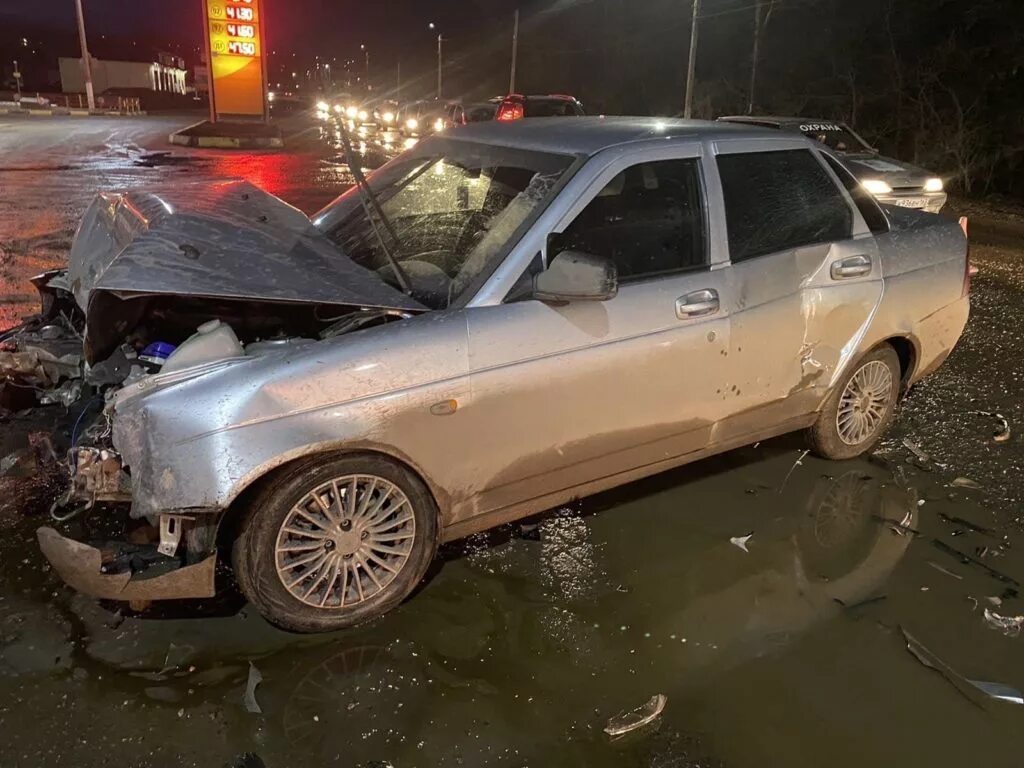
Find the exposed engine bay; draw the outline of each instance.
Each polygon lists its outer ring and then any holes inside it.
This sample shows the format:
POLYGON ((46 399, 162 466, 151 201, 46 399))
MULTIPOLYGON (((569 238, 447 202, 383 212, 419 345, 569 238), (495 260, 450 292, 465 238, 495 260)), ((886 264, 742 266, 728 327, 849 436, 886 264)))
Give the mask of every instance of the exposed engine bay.
MULTIPOLYGON (((0 407, 12 410, 58 403, 77 415, 67 459, 68 488, 50 511, 55 522, 67 522, 102 505, 126 508, 132 503, 131 472, 112 442, 117 394, 133 386, 157 386, 188 371, 222 362, 272 354, 425 311, 425 307, 348 258, 299 211, 244 181, 184 186, 163 193, 141 192, 99 195, 87 212, 74 241, 67 270, 50 272, 33 279, 41 300, 41 311, 0 336, 0 407)), ((207 597, 212 589, 216 526, 210 515, 167 514, 151 520, 142 514, 130 514, 125 540, 97 542, 95 546, 67 539, 49 527, 40 530, 40 544, 63 578, 94 596, 130 600, 161 599, 161 579, 178 570, 171 596, 207 597)))

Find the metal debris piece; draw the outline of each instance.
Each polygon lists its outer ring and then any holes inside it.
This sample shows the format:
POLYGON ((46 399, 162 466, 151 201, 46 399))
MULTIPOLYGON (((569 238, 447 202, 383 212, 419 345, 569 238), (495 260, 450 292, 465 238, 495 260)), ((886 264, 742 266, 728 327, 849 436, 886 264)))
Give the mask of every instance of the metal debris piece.
POLYGON ((898 535, 903 536, 909 533, 917 536, 917 531, 911 527, 915 513, 914 509, 909 509, 902 520, 898 523, 891 522, 889 527, 892 532, 898 535))
POLYGON ((907 437, 903 437, 903 447, 912 454, 914 459, 918 460, 921 464, 916 466, 927 471, 932 471, 932 467, 940 467, 944 469, 946 465, 940 464, 922 450, 920 445, 910 441, 907 437))
POLYGON ((936 656, 905 629, 901 628, 908 650, 923 666, 938 672, 949 682, 969 701, 976 706, 983 707, 976 698, 976 690, 969 682, 936 656))
POLYGON ((657 694, 640 707, 629 712, 624 712, 610 719, 604 728, 604 732, 612 738, 618 738, 643 727, 655 721, 662 713, 667 703, 667 697, 662 694, 657 694))
POLYGON ((809 450, 805 450, 795 462, 785 477, 781 486, 780 487, 778 492, 781 494, 785 488, 790 478, 797 467, 802 466, 804 459, 808 456, 810 452, 809 450))
POLYGON ((944 522, 966 528, 974 532, 995 538, 999 538, 997 534, 992 530, 979 525, 963 518, 949 515, 941 512, 937 514, 944 522))
POLYGON ((969 489, 974 490, 982 490, 983 486, 979 483, 969 478, 963 477, 959 477, 950 482, 952 487, 969 489))
POLYGON ((58 387, 42 394, 39 399, 40 405, 45 405, 60 404, 67 408, 80 400, 82 395, 83 383, 81 379, 71 379, 58 387))
POLYGON ((955 558, 964 565, 973 565, 984 571, 990 576, 1000 582, 1011 585, 1014 587, 1020 587, 1020 583, 1015 579, 1000 572, 992 568, 979 560, 964 553, 950 546, 944 542, 938 539, 932 539, 933 546, 945 553, 955 558))
POLYGON ((263 679, 261 674, 254 664, 250 661, 248 679, 244 697, 244 703, 246 711, 253 714, 262 714, 262 710, 255 696, 256 689, 263 679))
POLYGON ((1007 637, 1018 637, 1024 627, 1024 615, 1010 617, 1001 615, 986 607, 984 614, 985 620, 991 628, 999 630, 1007 637))
POLYGON ((747 535, 739 537, 734 537, 730 539, 730 543, 748 554, 749 552, 747 545, 753 536, 753 532, 747 535))
POLYGON ((1003 684, 969 680, 968 682, 992 698, 999 700, 1017 704, 1024 705, 1024 695, 1018 690, 1003 684))
POLYGON ((958 580, 963 580, 962 576, 951 571, 932 561, 928 561, 929 565, 936 570, 944 574, 954 578, 958 580))
POLYGON ((1009 423, 1005 416, 999 413, 984 411, 975 411, 973 414, 995 419, 999 422, 993 434, 993 440, 998 443, 1008 442, 1012 435, 1009 423))

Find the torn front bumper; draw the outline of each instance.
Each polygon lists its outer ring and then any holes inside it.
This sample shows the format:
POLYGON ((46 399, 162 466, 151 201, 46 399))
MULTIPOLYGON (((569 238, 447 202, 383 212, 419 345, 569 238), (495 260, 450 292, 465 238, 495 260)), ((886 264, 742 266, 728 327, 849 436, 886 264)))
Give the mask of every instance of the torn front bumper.
POLYGON ((148 577, 146 570, 140 574, 127 571, 119 573, 104 573, 105 553, 100 549, 65 537, 52 528, 42 527, 36 531, 40 547, 45 557, 65 582, 79 592, 96 598, 126 601, 152 601, 212 597, 216 594, 215 585, 216 553, 211 554, 200 562, 148 577))

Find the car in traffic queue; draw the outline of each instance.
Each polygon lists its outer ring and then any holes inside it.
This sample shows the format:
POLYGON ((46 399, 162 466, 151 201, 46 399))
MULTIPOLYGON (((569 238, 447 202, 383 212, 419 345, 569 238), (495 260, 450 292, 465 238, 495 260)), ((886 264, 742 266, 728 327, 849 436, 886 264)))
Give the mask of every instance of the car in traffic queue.
POLYGON ((430 99, 413 102, 405 105, 399 111, 397 121, 400 132, 407 138, 418 139, 442 131, 451 126, 451 111, 458 102, 445 100, 430 99))
POLYGON ((820 143, 790 133, 731 124, 637 118, 582 118, 479 123, 424 139, 310 218, 244 181, 102 195, 88 211, 72 247, 69 272, 36 284, 73 302, 85 317, 84 353, 91 369, 105 371, 107 411, 97 425, 80 427, 73 487, 110 490, 151 543, 79 541, 49 526, 37 531, 42 551, 66 583, 87 594, 118 601, 212 596, 217 556, 230 554, 240 590, 269 621, 293 631, 314 632, 353 626, 396 608, 422 581, 439 545, 632 481, 781 434, 802 430, 815 454, 840 461, 869 452, 887 430, 903 392, 942 366, 969 319, 969 280, 966 234, 953 221, 912 210, 883 208, 820 143), (109 357, 159 339, 177 346, 158 371, 135 370, 113 386, 109 357))
POLYGON ((536 95, 509 94, 511 95, 496 98, 492 101, 497 104, 495 119, 501 121, 512 121, 527 118, 550 117, 577 117, 584 116, 585 112, 580 102, 574 96, 558 94, 536 95))
POLYGON ((906 162, 881 155, 849 126, 842 122, 795 117, 729 116, 719 118, 720 121, 760 126, 804 135, 820 143, 837 156, 862 184, 880 203, 939 213, 947 202, 947 194, 941 177, 906 162))

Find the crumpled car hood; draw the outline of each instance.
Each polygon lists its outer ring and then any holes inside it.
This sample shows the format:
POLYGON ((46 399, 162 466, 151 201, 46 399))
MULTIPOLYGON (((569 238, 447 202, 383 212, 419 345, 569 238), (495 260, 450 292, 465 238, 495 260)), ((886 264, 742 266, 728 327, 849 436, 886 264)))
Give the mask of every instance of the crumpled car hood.
POLYGON ((354 306, 419 311, 424 307, 349 259, 298 210, 243 180, 179 185, 165 190, 99 194, 87 211, 77 233, 69 257, 69 279, 76 302, 89 315, 89 305, 104 291, 122 297, 164 295, 354 306))

